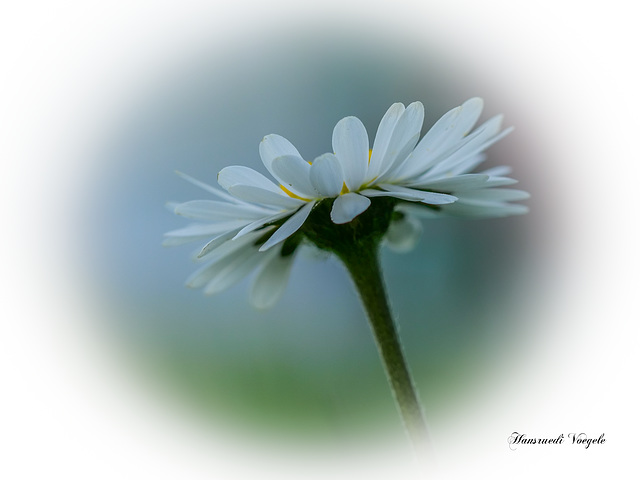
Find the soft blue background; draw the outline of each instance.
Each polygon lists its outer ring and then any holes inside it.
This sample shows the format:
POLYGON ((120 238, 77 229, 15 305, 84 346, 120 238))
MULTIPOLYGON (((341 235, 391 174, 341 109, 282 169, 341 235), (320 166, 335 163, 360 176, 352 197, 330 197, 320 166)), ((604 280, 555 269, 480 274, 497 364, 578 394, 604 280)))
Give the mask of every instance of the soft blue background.
MULTIPOLYGON (((167 386, 205 419, 209 418, 271 434, 332 438, 366 433, 399 434, 400 424, 368 325, 346 273, 335 260, 310 250, 298 257, 284 298, 269 312, 256 311, 247 303, 249 280, 214 298, 184 287, 184 280, 195 268, 188 258, 195 247, 161 248, 162 234, 187 222, 164 209, 165 202, 207 198, 205 193, 175 175, 175 169, 212 184, 220 168, 232 164, 248 165, 266 174, 258 156, 258 144, 264 135, 277 132, 292 141, 307 159, 331 150, 331 132, 338 119, 351 114, 361 118, 373 139, 380 118, 392 102, 421 100, 426 106, 425 130, 447 110, 476 95, 485 97, 487 117, 504 112, 507 126, 517 122, 517 105, 501 104, 498 85, 489 85, 483 72, 467 71, 452 58, 434 54, 429 46, 341 37, 328 40, 328 31, 269 36, 232 47, 213 45, 175 64, 163 77, 150 80, 148 91, 135 103, 122 106, 122 116, 105 135, 92 160, 99 166, 81 200, 82 246, 79 253, 85 277, 106 320, 104 331, 127 353, 132 375, 152 380, 161 398, 167 386)), ((402 339, 426 409, 432 420, 451 414, 451 406, 473 396, 493 370, 530 331, 522 305, 531 300, 536 250, 532 237, 535 212, 524 217, 484 220, 436 220, 424 223, 424 234, 415 250, 404 255, 383 251, 383 266, 402 339)), ((520 124, 515 133, 490 150, 487 165, 510 164, 521 187, 536 194, 530 178, 534 153, 520 124)))

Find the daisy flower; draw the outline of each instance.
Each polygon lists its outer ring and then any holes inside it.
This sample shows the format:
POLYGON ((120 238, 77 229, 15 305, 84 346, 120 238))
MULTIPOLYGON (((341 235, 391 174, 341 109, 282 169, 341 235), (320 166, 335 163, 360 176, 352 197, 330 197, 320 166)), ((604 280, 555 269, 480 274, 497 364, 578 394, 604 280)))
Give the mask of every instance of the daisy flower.
MULTIPOLYGON (((483 100, 473 98, 443 116, 418 143, 424 117, 424 106, 416 101, 406 108, 400 102, 391 106, 380 122, 371 151, 366 129, 357 117, 347 117, 339 121, 334 129, 332 139, 333 153, 327 153, 310 162, 305 161, 294 146, 282 136, 267 135, 260 144, 260 154, 263 164, 278 184, 252 169, 240 166, 225 167, 218 175, 219 184, 237 199, 282 210, 284 215, 295 212, 260 249, 266 250, 284 240, 302 226, 316 203, 327 198, 335 198, 331 212, 331 220, 337 224, 348 223, 370 206, 372 198, 384 196, 431 206, 427 213, 479 216, 501 216, 527 212, 526 207, 507 203, 527 198, 528 194, 519 190, 495 188, 513 184, 517 181, 503 176, 510 171, 504 167, 470 174, 485 158, 483 151, 507 135, 512 129, 501 130, 502 116, 497 115, 472 131, 482 111, 483 100)), ((266 218, 246 227, 240 235, 271 222, 276 218, 266 218)))
POLYGON ((362 122, 357 117, 347 117, 337 122, 332 135, 332 153, 325 153, 311 162, 306 161, 289 141, 278 135, 267 135, 260 144, 259 153, 265 167, 277 183, 251 168, 240 166, 226 167, 218 173, 218 182, 223 191, 183 175, 189 181, 214 195, 217 200, 200 200, 170 205, 175 213, 200 222, 166 234, 165 246, 200 240, 209 240, 195 257, 206 264, 187 281, 189 286, 204 288, 205 293, 216 293, 234 284, 256 268, 260 270, 254 283, 252 299, 255 305, 266 307, 274 303, 283 292, 296 249, 304 235, 304 225, 319 202, 331 202, 330 221, 336 225, 348 224, 368 209, 380 196, 394 199, 396 212, 385 233, 385 243, 397 251, 405 251, 412 248, 420 234, 421 226, 416 217, 451 215, 492 217, 526 213, 526 207, 508 202, 528 198, 528 193, 519 190, 500 188, 517 182, 505 176, 510 169, 500 167, 477 173, 471 173, 485 158, 483 151, 512 131, 501 129, 502 116, 496 116, 474 129, 484 105, 480 98, 473 98, 445 114, 419 141, 424 118, 424 106, 417 101, 406 107, 400 103, 393 104, 381 119, 371 150, 368 134, 362 122))

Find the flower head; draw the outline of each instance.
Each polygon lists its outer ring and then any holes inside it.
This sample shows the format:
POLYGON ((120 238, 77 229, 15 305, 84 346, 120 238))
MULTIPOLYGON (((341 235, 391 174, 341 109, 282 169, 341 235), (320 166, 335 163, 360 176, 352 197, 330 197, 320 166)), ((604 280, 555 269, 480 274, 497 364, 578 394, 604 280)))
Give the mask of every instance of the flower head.
POLYGON ((252 299, 259 306, 270 306, 282 294, 297 247, 305 236, 320 246, 305 230, 305 224, 319 203, 331 202, 329 223, 337 226, 348 224, 384 197, 392 201, 396 214, 385 224, 385 242, 400 252, 410 249, 417 241, 421 228, 416 218, 444 215, 480 216, 490 217, 526 213, 526 207, 508 202, 528 198, 528 193, 519 190, 500 188, 517 182, 504 176, 510 170, 505 166, 476 173, 471 173, 485 158, 484 151, 512 130, 501 130, 502 116, 496 116, 474 129, 482 110, 483 102, 478 98, 473 98, 444 115, 418 143, 424 117, 423 104, 415 102, 406 107, 399 102, 391 106, 381 120, 371 150, 366 129, 357 117, 347 117, 337 122, 332 135, 333 153, 326 153, 307 163, 289 141, 278 135, 267 135, 260 144, 259 151, 263 164, 278 183, 245 166, 228 166, 218 173, 218 182, 223 191, 183 175, 189 181, 213 194, 218 200, 200 200, 170 205, 176 213, 200 222, 166 234, 166 245, 209 239, 196 258, 206 264, 189 279, 189 286, 204 287, 205 293, 216 293, 240 280, 254 269, 261 269, 254 284, 252 299))

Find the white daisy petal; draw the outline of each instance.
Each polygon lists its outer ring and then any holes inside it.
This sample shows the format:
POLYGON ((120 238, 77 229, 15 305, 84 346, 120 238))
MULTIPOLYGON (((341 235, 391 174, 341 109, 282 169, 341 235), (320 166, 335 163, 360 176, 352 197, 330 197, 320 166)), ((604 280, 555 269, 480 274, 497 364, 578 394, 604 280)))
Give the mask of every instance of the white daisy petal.
MULTIPOLYGON (((475 130, 457 144, 445 151, 439 153, 435 156, 424 156, 422 166, 418 169, 414 164, 414 170, 410 172, 412 177, 420 181, 429 179, 430 180, 446 176, 454 175, 453 169, 457 167, 456 173, 466 173, 471 170, 459 166, 471 158, 475 159, 469 163, 471 169, 472 168, 483 161, 485 157, 481 155, 482 147, 484 143, 490 137, 487 128, 480 128, 475 130)), ((407 170, 405 169, 402 174, 406 176, 407 170)), ((420 166, 419 162, 413 162, 417 165, 420 166)), ((417 147, 413 154, 416 155, 417 147)))
POLYGON ((272 307, 284 294, 292 266, 294 262, 295 254, 288 255, 284 256, 279 252, 266 261, 264 265, 256 277, 251 292, 251 302, 256 308, 265 309, 272 307))
POLYGON ((402 219, 393 221, 390 225, 385 235, 384 240, 385 244, 392 250, 399 253, 404 253, 413 249, 417 243, 422 233, 422 225, 420 221, 412 216, 408 215, 404 215, 402 219))
POLYGON ((186 281, 185 285, 190 288, 200 288, 204 286, 215 274, 217 265, 213 264, 208 264, 192 273, 186 281))
POLYGON ((286 139, 279 135, 271 134, 264 137, 260 143, 259 148, 259 152, 263 163, 267 169, 274 177, 278 178, 272 169, 272 163, 276 158, 284 156, 293 156, 302 158, 297 149, 286 139))
POLYGON ((363 212, 372 204, 370 199, 361 195, 353 193, 347 193, 340 196, 334 201, 330 216, 333 222, 337 224, 342 224, 347 223, 363 212))
POLYGON ((245 227, 238 231, 234 238, 239 238, 272 222, 275 222, 283 218, 292 214, 292 211, 286 211, 267 217, 262 218, 251 223, 245 226, 245 227))
POLYGON ((380 123, 375 137, 369 164, 366 182, 369 182, 379 175, 382 168, 389 143, 395 127, 399 119, 405 110, 405 106, 401 103, 395 103, 387 110, 380 123))
POLYGON ((518 183, 518 181, 512 178, 496 176, 491 176, 487 181, 485 188, 512 185, 518 183))
POLYGON ((294 209, 305 203, 304 201, 290 197, 281 190, 279 189, 276 191, 266 190, 259 187, 244 185, 235 185, 229 188, 229 193, 242 200, 253 203, 264 204, 271 206, 275 206, 287 209, 294 209))
MULTIPOLYGON (((508 128, 500 132, 500 128, 502 121, 502 115, 498 115, 487 121, 470 135, 458 146, 452 151, 447 154, 447 158, 438 165, 434 167, 434 174, 440 170, 444 171, 451 168, 468 159, 473 158, 513 131, 513 128, 508 128)), ((476 166, 484 160, 484 156, 478 158, 479 162, 475 163, 472 161, 470 166, 466 168, 457 170, 458 173, 466 173, 476 166)))
POLYGON ((477 121, 482 110, 483 104, 482 99, 474 98, 469 100, 462 105, 449 111, 438 120, 417 145, 415 149, 403 164, 399 166, 395 174, 396 178, 411 178, 422 174, 429 168, 440 161, 442 156, 448 156, 450 150, 454 149, 462 142, 468 141, 467 136, 470 130, 477 121))
POLYGON ((413 153, 416 159, 420 158, 423 163, 426 163, 429 158, 434 158, 447 147, 450 132, 454 131, 462 111, 462 107, 460 106, 451 110, 441 117, 428 131, 418 144, 413 153))
POLYGON ((294 214, 277 230, 274 233, 260 248, 261 252, 265 251, 290 237, 294 233, 301 227, 309 215, 316 202, 312 201, 307 203, 294 214))
POLYGON ((296 195, 307 198, 312 198, 316 197, 318 193, 312 184, 309 178, 311 165, 298 156, 286 155, 274 159, 271 165, 274 174, 287 189, 296 195))
POLYGON ((339 161, 335 155, 327 153, 317 158, 316 158, 310 168, 310 181, 316 191, 323 197, 331 197, 338 196, 342 189, 343 185, 343 172, 339 161))
POLYGON ((413 176, 415 183, 420 183, 454 175, 458 175, 470 172, 472 170, 486 159, 486 155, 482 153, 484 143, 487 137, 484 130, 476 130, 455 147, 436 159, 435 165, 431 165, 429 169, 416 172, 413 176))
POLYGON ((225 190, 229 191, 230 188, 237 185, 245 185, 259 188, 277 193, 284 193, 274 183, 258 172, 250 168, 242 166, 230 166, 222 169, 218 175, 218 182, 225 190))
POLYGON ((233 220, 231 221, 209 224, 192 224, 182 228, 165 233, 165 237, 192 237, 216 235, 226 232, 230 230, 243 227, 246 223, 246 220, 233 220))
POLYGON ((395 185, 384 184, 379 187, 391 192, 400 193, 405 193, 408 195, 412 195, 420 199, 420 201, 426 203, 434 205, 442 205, 452 203, 456 201, 457 197, 447 194, 423 191, 395 185))
POLYGON ((236 240, 233 236, 237 229, 226 233, 214 239, 203 247, 200 252, 196 255, 195 260, 199 262, 210 262, 216 259, 222 258, 238 250, 249 248, 257 249, 251 245, 264 235, 275 228, 271 226, 255 232, 242 238, 236 240))
POLYGON ((217 248, 214 255, 206 256, 211 260, 191 275, 186 281, 186 285, 191 288, 200 288, 212 280, 216 275, 223 274, 225 269, 229 266, 252 254, 257 251, 255 247, 251 246, 251 241, 255 241, 255 238, 246 237, 240 241, 234 241, 232 240, 225 242, 217 248))
POLYGON ((461 201, 467 202, 472 201, 486 201, 499 202, 524 200, 530 198, 530 194, 524 191, 515 189, 497 189, 493 188, 491 189, 483 189, 465 192, 458 195, 461 201))
POLYGON ((447 173, 448 176, 457 176, 467 174, 472 171, 482 163, 486 160, 487 155, 483 153, 473 155, 469 156, 462 160, 458 160, 452 167, 450 167, 447 173))
POLYGON ((340 162, 344 175, 344 182, 351 192, 358 189, 364 181, 367 171, 369 155, 369 142, 367 133, 365 128, 361 121, 355 117, 346 117, 338 122, 333 131, 332 144, 335 153, 340 162))
POLYGON ((193 178, 181 172, 177 171, 176 172, 177 175, 196 186, 225 200, 234 203, 238 201, 227 193, 220 190, 212 186, 200 181, 193 178))
POLYGON ((528 207, 518 204, 498 203, 470 204, 462 202, 457 202, 449 206, 443 208, 444 213, 454 216, 460 216, 484 218, 493 217, 500 217, 525 214, 529 211, 528 207))
POLYGON ((409 201, 421 201, 422 195, 405 192, 395 192, 382 190, 372 189, 366 189, 361 191, 358 193, 367 197, 391 197, 409 201))
POLYGON ((423 139, 427 151, 432 155, 442 152, 449 148, 469 133, 477 121, 483 109, 483 101, 479 98, 473 98, 468 100, 459 107, 453 109, 442 117, 427 133, 423 139))
POLYGON ((493 167, 478 173, 491 176, 501 176, 499 177, 505 176, 511 173, 512 172, 512 168, 508 166, 496 166, 498 167, 493 167))
POLYGON ((492 145, 502 139, 513 131, 513 126, 500 132, 498 132, 493 135, 484 135, 484 140, 482 143, 478 140, 472 144, 471 142, 456 152, 454 158, 461 158, 465 160, 474 158, 478 158, 478 162, 470 161, 471 165, 459 170, 456 170, 457 174, 466 173, 473 169, 485 159, 486 155, 480 154, 492 145))
POLYGON ((396 167, 403 162, 415 147, 419 137, 424 118, 424 108, 421 102, 414 102, 408 106, 401 116, 396 125, 388 145, 384 160, 386 164, 381 167, 380 182, 392 175, 396 167))
POLYGON ((430 192, 425 192, 420 202, 432 205, 442 205, 449 204, 453 203, 457 201, 457 197, 452 195, 430 192))
POLYGON ((456 192, 457 191, 481 188, 485 185, 489 178, 489 175, 471 174, 465 174, 447 178, 443 178, 418 184, 409 184, 408 186, 415 188, 419 188, 440 191, 456 192))
POLYGON ((210 221, 214 222, 232 219, 245 219, 252 220, 273 213, 271 210, 249 205, 241 204, 234 204, 226 202, 205 200, 195 200, 176 205, 174 211, 178 215, 202 221, 210 221))
POLYGON ((468 100, 463 103, 456 123, 453 129, 448 132, 449 144, 455 143, 455 142, 469 134, 469 133, 477 122, 482 112, 484 104, 483 99, 476 97, 468 100))
POLYGON ((242 256, 235 257, 233 262, 224 262, 228 264, 216 272, 204 287, 204 292, 207 296, 222 292, 239 282, 261 263, 267 259, 257 251, 253 250, 242 256))
POLYGON ((196 258, 200 259, 204 257, 228 241, 232 239, 238 230, 232 230, 224 234, 215 237, 204 246, 197 255, 196 258))

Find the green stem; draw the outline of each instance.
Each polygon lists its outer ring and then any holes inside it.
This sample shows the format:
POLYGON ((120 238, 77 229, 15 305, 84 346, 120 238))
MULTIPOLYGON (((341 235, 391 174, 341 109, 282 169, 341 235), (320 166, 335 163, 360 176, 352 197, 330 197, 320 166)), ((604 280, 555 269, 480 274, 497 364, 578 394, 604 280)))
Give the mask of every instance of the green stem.
POLYGON ((374 199, 368 209, 346 224, 336 224, 331 221, 330 214, 334 202, 327 200, 317 203, 299 234, 305 236, 319 248, 334 253, 343 261, 353 280, 360 296, 370 322, 391 388, 408 434, 416 448, 427 446, 427 431, 421 408, 409 372, 389 306, 379 264, 378 256, 380 244, 395 215, 394 210, 398 200, 390 197, 379 197, 374 199))
POLYGON ((390 309, 379 263, 377 243, 372 242, 364 248, 352 249, 348 252, 337 252, 352 277, 368 316, 385 369, 398 407, 408 434, 415 447, 425 447, 428 441, 426 425, 416 390, 413 384, 390 309))

